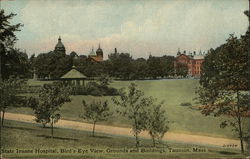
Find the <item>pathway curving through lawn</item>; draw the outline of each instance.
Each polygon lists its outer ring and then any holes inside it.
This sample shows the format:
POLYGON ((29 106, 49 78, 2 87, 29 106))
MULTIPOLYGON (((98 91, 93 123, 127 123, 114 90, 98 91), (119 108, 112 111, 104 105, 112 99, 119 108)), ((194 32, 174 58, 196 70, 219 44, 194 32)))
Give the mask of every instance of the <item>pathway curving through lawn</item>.
MULTIPOLYGON (((207 136, 195 135, 181 133, 167 132, 163 138, 163 140, 173 141, 183 143, 202 145, 207 145, 223 147, 223 145, 236 145, 238 146, 234 148, 240 149, 240 144, 239 140, 230 139, 224 138, 211 137, 207 136)), ((132 130, 129 128, 125 128, 113 126, 103 125, 96 125, 96 129, 95 127, 96 132, 106 133, 109 134, 116 135, 129 136, 133 136, 132 130)), ((66 120, 59 120, 55 125, 55 127, 68 128, 72 129, 81 130, 92 131, 92 124, 82 122, 66 120)), ((18 114, 5 112, 5 119, 18 121, 32 123, 36 123, 34 119, 36 118, 32 115, 18 114)), ((140 137, 146 138, 150 138, 150 137, 147 132, 143 131, 145 132, 140 133, 140 137)))

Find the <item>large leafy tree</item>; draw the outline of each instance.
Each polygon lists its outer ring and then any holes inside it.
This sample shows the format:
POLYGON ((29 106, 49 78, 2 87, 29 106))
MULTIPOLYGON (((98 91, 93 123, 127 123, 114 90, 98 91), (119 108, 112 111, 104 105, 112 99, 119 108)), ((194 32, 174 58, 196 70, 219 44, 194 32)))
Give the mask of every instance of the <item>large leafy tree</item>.
POLYGON ((133 65, 132 63, 133 70, 131 74, 132 74, 131 77, 131 79, 143 79, 147 78, 148 74, 148 69, 147 60, 143 58, 139 58, 134 60, 133 61, 133 65))
POLYGON ((167 77, 175 75, 174 74, 174 60, 175 60, 174 56, 169 56, 163 55, 165 56, 160 57, 160 65, 162 66, 160 66, 162 70, 161 72, 162 72, 161 76, 163 77, 167 77))
POLYGON ((35 59, 34 62, 34 68, 38 73, 38 77, 41 78, 51 78, 56 79, 60 78, 60 77, 71 69, 73 64, 73 60, 70 55, 68 55, 62 54, 64 53, 49 51, 51 52, 39 54, 35 59))
POLYGON ((128 53, 113 53, 108 56, 109 67, 111 70, 110 69, 110 74, 112 77, 124 79, 130 79, 131 73, 133 71, 132 64, 132 56, 128 53))
POLYGON ((150 55, 147 61, 148 69, 148 75, 150 78, 157 79, 157 77, 161 76, 163 74, 162 72, 161 63, 161 59, 159 57, 155 57, 150 55))
POLYGON ((242 154, 244 151, 244 141, 250 134, 245 134, 247 127, 243 121, 249 119, 250 115, 249 100, 249 76, 250 76, 248 55, 249 51, 249 38, 241 38, 239 39, 231 34, 226 43, 215 49, 216 50, 211 49, 209 53, 205 58, 205 60, 203 64, 201 77, 200 81, 201 87, 197 92, 199 96, 199 99, 203 106, 201 106, 201 111, 204 115, 208 115, 212 114, 216 116, 226 115, 231 117, 231 119, 222 122, 220 127, 224 127, 229 125, 233 127, 235 132, 237 132, 239 138, 241 143, 241 148, 242 154))
POLYGON ((10 20, 17 14, 10 13, 12 14, 6 15, 3 9, 1 10, 0 11, 0 80, 8 78, 9 77, 4 74, 2 74, 3 71, 1 70, 5 70, 8 69, 6 65, 6 61, 8 60, 8 55, 12 50, 13 52, 13 47, 17 39, 16 35, 15 34, 16 31, 20 31, 20 27, 23 25, 19 23, 14 25, 10 24, 10 20))
POLYGON ((8 50, 5 55, 4 62, 4 66, 2 72, 3 77, 6 79, 10 77, 11 76, 22 78, 30 78, 32 75, 32 71, 30 70, 31 66, 29 62, 28 55, 24 52, 19 49, 8 49, 8 50))
POLYGON ((187 64, 183 63, 177 63, 176 68, 176 74, 177 76, 186 77, 188 74, 188 69, 187 64))

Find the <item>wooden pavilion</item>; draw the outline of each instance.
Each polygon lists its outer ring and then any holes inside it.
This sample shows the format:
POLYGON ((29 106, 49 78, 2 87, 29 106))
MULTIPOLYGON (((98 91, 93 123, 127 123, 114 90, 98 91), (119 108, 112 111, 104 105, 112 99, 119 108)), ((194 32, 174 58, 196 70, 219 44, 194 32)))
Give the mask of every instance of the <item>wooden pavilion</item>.
POLYGON ((76 86, 84 86, 85 81, 87 77, 77 70, 75 66, 73 66, 71 70, 61 77, 60 80, 64 81, 66 83, 76 86))

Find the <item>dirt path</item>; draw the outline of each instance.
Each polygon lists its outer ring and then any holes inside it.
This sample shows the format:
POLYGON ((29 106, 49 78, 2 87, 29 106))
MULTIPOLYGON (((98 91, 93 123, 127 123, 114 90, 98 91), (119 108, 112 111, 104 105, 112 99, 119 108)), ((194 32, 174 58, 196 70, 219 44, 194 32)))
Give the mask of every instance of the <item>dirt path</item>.
MULTIPOLYGON (((211 137, 198 135, 193 135, 181 133, 177 133, 167 132, 163 138, 163 140, 173 141, 183 143, 195 144, 204 145, 210 145, 222 147, 224 144, 227 145, 231 145, 233 144, 238 146, 236 148, 240 149, 240 142, 237 140, 222 138, 211 137)), ((132 132, 130 128, 124 128, 112 126, 102 125, 96 125, 96 131, 99 132, 116 135, 131 136, 133 136, 132 132)), ((59 122, 55 124, 56 127, 69 128, 73 129, 82 130, 92 131, 92 124, 74 121, 64 120, 59 120, 59 122)), ((35 123, 34 116, 22 114, 8 113, 5 114, 5 119, 12 120, 20 121, 24 122, 35 123)), ((139 137, 149 138, 151 138, 150 137, 147 132, 142 132, 139 137)))

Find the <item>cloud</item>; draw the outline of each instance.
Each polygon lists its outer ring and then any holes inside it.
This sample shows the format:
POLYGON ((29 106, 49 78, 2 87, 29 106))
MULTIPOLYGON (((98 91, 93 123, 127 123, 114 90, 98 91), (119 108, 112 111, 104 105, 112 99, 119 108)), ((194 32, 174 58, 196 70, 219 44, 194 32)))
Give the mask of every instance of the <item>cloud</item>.
POLYGON ((29 53, 34 53, 45 52, 45 50, 53 50, 60 34, 66 47, 68 53, 74 50, 79 53, 87 54, 94 45, 95 49, 100 42, 107 58, 108 53, 113 52, 114 47, 123 52, 129 52, 135 57, 147 57, 151 51, 152 55, 175 54, 178 48, 189 51, 207 50, 212 47, 216 47, 225 42, 226 39, 230 33, 234 33, 238 36, 245 33, 248 23, 247 18, 243 15, 243 11, 247 9, 247 1, 236 1, 226 0, 218 1, 214 0, 208 1, 203 0, 199 1, 194 0, 190 1, 181 0, 157 1, 77 1, 62 1, 28 1, 26 5, 20 11, 20 19, 25 25, 24 32, 19 34, 19 39, 23 39, 18 44, 21 48, 26 48, 29 53))

